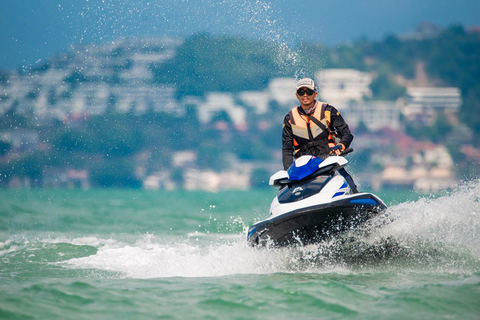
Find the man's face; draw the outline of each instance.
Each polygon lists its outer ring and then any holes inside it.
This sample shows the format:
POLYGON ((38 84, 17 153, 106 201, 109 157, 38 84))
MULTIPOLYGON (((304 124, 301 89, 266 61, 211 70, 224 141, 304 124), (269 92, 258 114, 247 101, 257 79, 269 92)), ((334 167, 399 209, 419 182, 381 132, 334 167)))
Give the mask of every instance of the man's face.
POLYGON ((301 87, 303 88, 298 89, 296 95, 297 99, 298 99, 302 106, 308 106, 313 105, 314 102, 317 96, 317 92, 314 91, 305 87, 301 87))

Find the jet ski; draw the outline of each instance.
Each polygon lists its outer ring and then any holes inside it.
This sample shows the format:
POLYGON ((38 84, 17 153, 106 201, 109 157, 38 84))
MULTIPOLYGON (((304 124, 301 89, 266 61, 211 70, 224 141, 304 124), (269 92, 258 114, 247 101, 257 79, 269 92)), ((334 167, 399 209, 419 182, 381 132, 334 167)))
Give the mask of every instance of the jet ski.
POLYGON ((319 242, 339 233, 351 230, 371 218, 385 211, 387 207, 381 199, 372 193, 353 193, 344 177, 338 173, 339 169, 344 168, 348 162, 341 154, 340 156, 330 156, 323 160, 314 156, 302 156, 295 160, 288 171, 282 170, 272 175, 269 182, 271 186, 279 187, 279 191, 270 206, 270 217, 251 226, 248 231, 247 242, 252 246, 272 246, 276 247, 306 245, 319 242))

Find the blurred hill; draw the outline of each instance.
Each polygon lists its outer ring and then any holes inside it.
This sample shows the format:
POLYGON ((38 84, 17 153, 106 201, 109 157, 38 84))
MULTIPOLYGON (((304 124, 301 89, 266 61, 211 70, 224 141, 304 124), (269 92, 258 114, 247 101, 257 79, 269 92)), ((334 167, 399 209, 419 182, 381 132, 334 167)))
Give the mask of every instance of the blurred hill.
MULTIPOLYGON (((263 42, 234 37, 215 37, 203 33, 184 39, 120 39, 113 43, 79 46, 30 69, 0 73, 0 186, 16 185, 47 186, 84 183, 95 186, 113 186, 140 187, 147 177, 163 171, 170 175, 156 179, 167 185, 183 185, 187 169, 219 172, 242 166, 250 179, 249 185, 260 185, 275 168, 280 169, 281 125, 284 114, 295 105, 294 91, 283 90, 281 84, 302 76, 314 77, 319 70, 338 69, 353 69, 371 75, 371 95, 363 100, 398 102, 407 99, 407 88, 424 87, 455 87, 461 91, 461 104, 459 112, 449 115, 438 113, 429 124, 401 117, 400 131, 422 145, 435 144, 445 146, 458 166, 456 176, 461 179, 478 173, 478 150, 480 141, 480 33, 457 26, 446 29, 424 28, 408 35, 390 36, 379 42, 362 41, 333 48, 313 43, 301 43, 294 49, 263 42), (178 154, 188 158, 178 162, 178 154)), ((361 153, 353 156, 353 166, 358 169, 375 171, 375 162, 372 157, 361 153)), ((362 146, 362 136, 376 133, 361 123, 352 127, 357 140, 362 146)))

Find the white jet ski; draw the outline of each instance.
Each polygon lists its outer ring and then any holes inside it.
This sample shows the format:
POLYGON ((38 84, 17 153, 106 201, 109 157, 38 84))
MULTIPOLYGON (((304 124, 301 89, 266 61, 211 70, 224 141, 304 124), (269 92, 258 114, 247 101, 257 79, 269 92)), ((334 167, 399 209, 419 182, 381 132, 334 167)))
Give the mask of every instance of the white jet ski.
POLYGON ((253 246, 263 246, 267 245, 278 246, 306 245, 321 241, 332 235, 352 229, 369 219, 383 212, 387 207, 381 199, 372 193, 353 193, 344 177, 336 171, 345 167, 348 162, 343 156, 331 156, 324 160, 313 156, 300 156, 291 166, 288 171, 282 170, 271 176, 269 184, 280 188, 270 207, 270 217, 251 226, 248 231, 247 242, 253 246))

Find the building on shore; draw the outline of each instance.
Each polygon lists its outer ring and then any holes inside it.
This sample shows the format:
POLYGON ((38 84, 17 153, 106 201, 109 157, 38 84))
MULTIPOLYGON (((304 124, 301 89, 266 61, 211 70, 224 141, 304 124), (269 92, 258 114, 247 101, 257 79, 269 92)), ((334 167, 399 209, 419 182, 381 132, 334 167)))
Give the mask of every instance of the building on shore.
POLYGON ((409 87, 407 91, 406 99, 404 104, 401 108, 402 113, 408 121, 414 121, 416 125, 432 125, 436 119, 436 117, 441 111, 448 115, 451 114, 457 114, 462 103, 461 92, 459 88, 449 87, 409 87))

